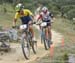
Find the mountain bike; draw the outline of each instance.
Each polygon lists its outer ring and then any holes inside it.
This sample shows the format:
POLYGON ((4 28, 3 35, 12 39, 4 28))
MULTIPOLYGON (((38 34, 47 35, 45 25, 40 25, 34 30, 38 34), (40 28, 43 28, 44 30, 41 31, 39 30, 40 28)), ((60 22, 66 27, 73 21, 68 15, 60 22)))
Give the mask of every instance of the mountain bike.
POLYGON ((28 59, 29 59, 30 55, 30 46, 32 49, 34 54, 36 54, 37 50, 37 41, 33 41, 32 38, 32 33, 30 32, 28 26, 30 25, 25 24, 24 25, 20 25, 20 28, 23 29, 21 36, 21 44, 23 53, 25 58, 28 59))
MULTIPOLYGON (((47 25, 48 22, 43 22, 36 25, 40 25, 41 27, 41 40, 42 42, 40 43, 44 43, 45 50, 47 50, 51 47, 50 46, 52 43, 50 39, 50 38, 49 36, 47 40, 45 32, 46 31, 47 25)), ((50 22, 49 21, 49 23, 50 23, 50 22)))

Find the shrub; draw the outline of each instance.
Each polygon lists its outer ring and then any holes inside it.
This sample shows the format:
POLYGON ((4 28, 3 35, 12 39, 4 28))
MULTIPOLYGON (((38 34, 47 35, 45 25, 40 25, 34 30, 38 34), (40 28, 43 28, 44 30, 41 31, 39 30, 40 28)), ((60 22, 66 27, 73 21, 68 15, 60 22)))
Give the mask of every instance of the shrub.
POLYGON ((67 12, 67 18, 71 19, 75 18, 75 9, 73 9, 67 12))

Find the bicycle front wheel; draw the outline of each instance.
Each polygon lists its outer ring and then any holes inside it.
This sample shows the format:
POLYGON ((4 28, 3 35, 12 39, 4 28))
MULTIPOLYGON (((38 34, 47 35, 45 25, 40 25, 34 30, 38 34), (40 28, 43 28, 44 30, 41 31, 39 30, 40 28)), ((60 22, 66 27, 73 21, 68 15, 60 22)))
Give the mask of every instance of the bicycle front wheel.
POLYGON ((25 58, 28 60, 30 57, 30 46, 28 41, 29 40, 24 37, 22 37, 21 41, 22 45, 21 43, 23 53, 25 58))
POLYGON ((44 44, 45 50, 48 50, 49 49, 48 42, 45 38, 44 40, 44 44))

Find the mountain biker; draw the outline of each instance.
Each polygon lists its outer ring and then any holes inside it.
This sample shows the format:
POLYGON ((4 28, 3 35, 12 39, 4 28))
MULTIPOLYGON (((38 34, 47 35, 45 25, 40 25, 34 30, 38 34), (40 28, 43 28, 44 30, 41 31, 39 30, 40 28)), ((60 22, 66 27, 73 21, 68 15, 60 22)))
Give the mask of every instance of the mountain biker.
MULTIPOLYGON (((49 11, 47 7, 43 7, 41 11, 37 20, 38 22, 40 18, 43 22, 47 22, 47 25, 45 33, 46 35, 47 40, 49 35, 50 35, 50 41, 52 39, 51 28, 51 19, 53 18, 53 14, 50 12, 49 11)), ((40 28, 41 28, 41 27, 40 26, 40 28)))
MULTIPOLYGON (((15 8, 16 12, 13 23, 13 26, 16 26, 17 19, 20 18, 23 25, 24 24, 31 24, 32 23, 33 15, 31 11, 27 9, 24 9, 24 6, 20 3, 18 4, 17 4, 15 8)), ((34 32, 32 26, 32 25, 27 26, 29 27, 29 30, 32 34, 32 38, 33 36, 32 40, 35 41, 37 41, 35 39, 34 32)))

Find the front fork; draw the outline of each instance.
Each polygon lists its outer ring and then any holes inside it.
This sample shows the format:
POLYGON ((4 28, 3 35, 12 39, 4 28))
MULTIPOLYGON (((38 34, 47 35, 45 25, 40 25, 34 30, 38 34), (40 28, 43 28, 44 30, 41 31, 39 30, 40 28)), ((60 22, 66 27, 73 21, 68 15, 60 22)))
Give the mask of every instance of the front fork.
POLYGON ((47 34, 46 36, 47 31, 46 33, 46 28, 41 28, 41 29, 40 33, 42 38, 45 39, 49 39, 49 35, 47 34))
POLYGON ((43 43, 43 42, 46 38, 45 33, 45 29, 43 28, 42 27, 40 31, 41 37, 41 43, 43 43))

